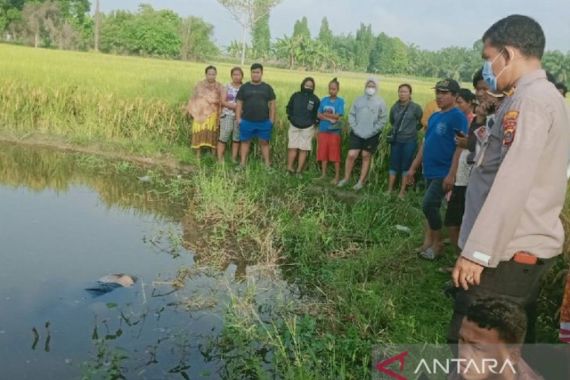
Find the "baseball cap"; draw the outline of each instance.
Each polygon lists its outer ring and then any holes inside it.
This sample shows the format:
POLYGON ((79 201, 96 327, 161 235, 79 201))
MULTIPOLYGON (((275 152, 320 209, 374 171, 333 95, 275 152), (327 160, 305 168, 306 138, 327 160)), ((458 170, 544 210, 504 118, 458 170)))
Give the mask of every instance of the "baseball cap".
POLYGON ((458 93, 460 89, 460 86, 458 82, 452 79, 448 78, 447 78, 436 83, 435 87, 433 89, 441 91, 448 92, 458 93))

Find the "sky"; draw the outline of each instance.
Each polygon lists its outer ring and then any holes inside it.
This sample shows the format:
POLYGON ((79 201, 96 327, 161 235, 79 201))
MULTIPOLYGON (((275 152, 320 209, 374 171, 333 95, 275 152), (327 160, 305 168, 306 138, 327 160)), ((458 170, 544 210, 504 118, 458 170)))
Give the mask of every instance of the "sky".
MULTIPOLYGON (((500 18, 516 13, 534 17, 542 26, 546 35, 547 49, 552 50, 570 51, 570 0, 392 0, 284 0, 272 11, 270 21, 272 39, 291 34, 295 20, 307 16, 312 35, 317 35, 323 17, 327 16, 331 28, 335 34, 355 32, 361 23, 371 24, 375 33, 383 32, 394 37, 398 37, 408 44, 414 43, 424 49, 435 50, 451 46, 471 47, 476 40, 480 39, 485 30, 500 18)), ((150 4, 154 9, 171 9, 183 16, 193 15, 201 17, 214 26, 214 36, 218 45, 227 46, 232 40, 241 39, 241 27, 233 19, 229 12, 219 4, 217 0, 101 0, 101 10, 106 12, 116 9, 136 10, 140 3, 150 4)))

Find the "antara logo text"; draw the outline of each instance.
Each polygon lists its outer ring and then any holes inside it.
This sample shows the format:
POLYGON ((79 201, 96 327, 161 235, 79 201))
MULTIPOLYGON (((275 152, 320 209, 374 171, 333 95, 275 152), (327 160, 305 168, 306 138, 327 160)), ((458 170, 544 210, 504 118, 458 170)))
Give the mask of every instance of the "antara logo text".
MULTIPOLYGON (((464 375, 469 373, 474 374, 503 374, 506 370, 510 370, 513 375, 517 373, 514 365, 508 358, 502 365, 495 359, 483 359, 479 361, 457 358, 443 360, 433 359, 429 361, 425 359, 421 359, 414 371, 415 376, 421 373, 433 375, 440 374, 444 374, 448 375, 457 370, 460 375, 464 375)), ((376 368, 378 371, 396 380, 407 380, 409 379, 401 374, 404 370, 405 366, 405 360, 410 352, 404 352, 377 363, 376 368), (392 364, 397 362, 399 363, 399 370, 396 372, 389 368, 392 364)))

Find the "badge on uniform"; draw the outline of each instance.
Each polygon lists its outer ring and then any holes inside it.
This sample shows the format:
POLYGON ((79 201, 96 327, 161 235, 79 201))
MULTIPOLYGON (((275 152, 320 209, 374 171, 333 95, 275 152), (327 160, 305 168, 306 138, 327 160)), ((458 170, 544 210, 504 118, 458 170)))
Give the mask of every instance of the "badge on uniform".
POLYGON ((506 113, 503 119, 503 146, 506 147, 510 147, 510 146, 514 140, 517 126, 517 121, 519 113, 518 111, 510 111, 506 113))
POLYGON ((490 135, 490 131, 488 127, 486 126, 481 126, 474 131, 474 133, 478 140, 480 144, 486 143, 490 135))

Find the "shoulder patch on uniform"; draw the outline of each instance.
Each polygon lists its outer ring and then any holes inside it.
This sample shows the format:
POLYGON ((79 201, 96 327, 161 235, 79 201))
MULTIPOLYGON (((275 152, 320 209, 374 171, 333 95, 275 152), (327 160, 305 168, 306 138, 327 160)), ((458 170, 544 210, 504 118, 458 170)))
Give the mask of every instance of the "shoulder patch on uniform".
POLYGON ((508 111, 505 115, 503 119, 503 146, 509 147, 513 143, 515 136, 518 121, 519 111, 508 111))

